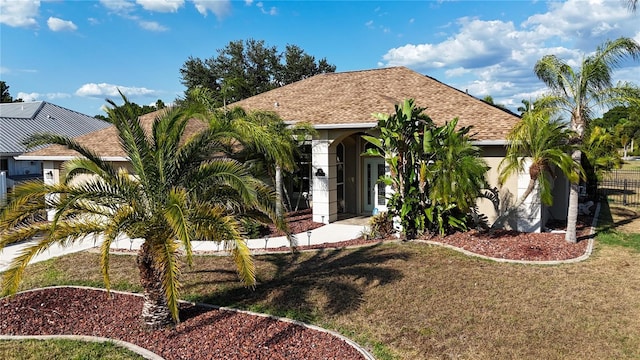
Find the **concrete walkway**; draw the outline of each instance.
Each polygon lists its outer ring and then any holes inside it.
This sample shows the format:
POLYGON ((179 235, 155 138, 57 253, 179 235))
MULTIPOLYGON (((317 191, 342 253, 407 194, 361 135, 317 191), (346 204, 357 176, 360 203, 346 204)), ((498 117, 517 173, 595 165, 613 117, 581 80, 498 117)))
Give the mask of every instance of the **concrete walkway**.
MULTIPOLYGON (((335 222, 310 231, 309 236, 306 232, 295 235, 298 245, 313 245, 327 243, 333 243, 356 238, 361 235, 366 226, 359 224, 347 224, 335 222)), ((34 263, 47 260, 55 257, 99 247, 101 241, 92 236, 77 241, 65 247, 56 244, 36 256, 30 263, 34 263)), ((250 249, 258 250, 268 248, 288 247, 290 245, 285 236, 246 240, 250 249)), ((8 246, 0 252, 0 272, 6 270, 11 261, 21 253, 32 241, 8 246)), ((123 237, 113 242, 111 247, 113 251, 124 250, 138 250, 143 240, 123 237)), ((216 242, 194 241, 192 247, 194 251, 218 251, 223 250, 222 246, 216 242)))

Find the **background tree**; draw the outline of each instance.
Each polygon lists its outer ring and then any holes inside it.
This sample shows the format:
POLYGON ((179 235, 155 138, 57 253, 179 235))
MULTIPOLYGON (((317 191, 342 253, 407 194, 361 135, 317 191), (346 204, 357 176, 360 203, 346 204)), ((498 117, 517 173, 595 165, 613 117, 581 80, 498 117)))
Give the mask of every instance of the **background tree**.
POLYGON ((10 86, 7 85, 5 81, 0 81, 0 103, 22 102, 24 101, 20 98, 16 99, 12 99, 14 98, 10 95, 9 90, 10 86))
POLYGON ((269 218, 284 230, 284 222, 275 215, 274 190, 250 174, 245 164, 220 154, 227 147, 226 136, 217 128, 206 129, 187 139, 185 133, 191 118, 188 112, 173 108, 159 115, 150 130, 146 131, 136 115, 134 107, 123 97, 125 104, 117 107, 112 101, 109 113, 135 175, 117 169, 71 139, 54 135, 35 135, 30 140, 29 145, 60 144, 78 152, 81 156, 65 163, 64 172, 67 176, 62 183, 47 186, 41 182, 29 182, 16 188, 8 205, 0 214, 0 249, 13 242, 28 239, 38 232, 46 235, 30 244, 10 265, 3 277, 3 293, 15 293, 26 266, 35 255, 55 243, 65 244, 90 235, 101 235, 100 257, 105 284, 109 290, 109 251, 111 243, 121 235, 144 240, 136 258, 144 295, 142 318, 147 327, 154 329, 178 322, 178 304, 180 285, 181 253, 190 265, 192 258, 191 240, 219 241, 232 254, 242 281, 249 285, 255 284, 254 264, 243 238, 243 218, 269 218), (56 211, 53 222, 35 222, 32 215, 49 209, 56 211), (73 182, 83 175, 83 180, 73 182))
POLYGON ((495 103, 493 97, 490 95, 486 95, 486 96, 482 98, 482 100, 489 104, 493 105, 502 109, 506 109, 506 106, 502 104, 499 104, 495 103))
MULTIPOLYGON (((557 109, 570 117, 571 128, 574 132, 573 142, 579 145, 582 144, 585 129, 593 115, 595 107, 605 107, 638 102, 640 98, 640 92, 637 87, 632 84, 626 83, 613 84, 612 77, 612 70, 626 58, 636 59, 640 58, 640 45, 630 38, 620 38, 612 41, 607 41, 596 49, 595 53, 583 58, 579 67, 574 69, 566 62, 553 55, 546 55, 535 64, 534 71, 538 77, 548 86, 551 91, 549 95, 541 99, 541 105, 557 109)), ((573 243, 577 242, 576 229, 578 210, 578 183, 571 185, 569 200, 566 240, 573 243)), ((575 162, 581 162, 582 153, 579 146, 573 152, 572 156, 575 162)))
MULTIPOLYGON (((166 106, 162 100, 158 99, 154 105, 143 105, 141 106, 134 102, 129 102, 119 106, 113 103, 114 108, 128 107, 127 111, 132 111, 135 116, 141 116, 165 108, 166 106)), ((110 117, 113 111, 105 108, 106 116, 101 114, 95 115, 94 117, 108 122, 112 122, 112 119, 110 117)))
POLYGON ((9 103, 13 102, 13 99, 9 92, 9 88, 10 88, 6 83, 5 81, 0 81, 0 103, 9 103))
POLYGON ((232 41, 224 48, 218 50, 217 56, 204 60, 199 58, 189 57, 180 70, 182 84, 188 88, 185 93, 187 97, 190 90, 200 87, 209 89, 216 106, 220 107, 258 94, 317 74, 335 71, 335 66, 330 64, 323 58, 316 62, 315 58, 307 54, 300 48, 294 45, 288 45, 284 53, 279 53, 276 47, 265 45, 264 41, 250 39, 245 41, 232 41))
POLYGON ((523 99, 521 100, 522 106, 517 107, 517 111, 521 114, 519 115, 524 115, 525 113, 533 110, 534 104, 529 100, 523 99))
POLYGON ((280 86, 296 82, 315 75, 323 73, 330 73, 335 72, 336 66, 329 64, 325 58, 321 59, 317 62, 313 56, 307 54, 299 47, 295 45, 287 45, 284 55, 284 64, 281 65, 275 77, 277 82, 280 86))

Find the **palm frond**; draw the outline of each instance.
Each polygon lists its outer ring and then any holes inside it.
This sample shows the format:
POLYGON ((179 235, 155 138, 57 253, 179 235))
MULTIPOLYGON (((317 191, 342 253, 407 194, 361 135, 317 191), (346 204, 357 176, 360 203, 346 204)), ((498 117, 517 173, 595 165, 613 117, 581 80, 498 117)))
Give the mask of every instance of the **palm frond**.
POLYGON ((187 263, 191 266, 192 264, 192 245, 191 247, 192 230, 190 229, 188 195, 185 190, 177 190, 173 189, 168 195, 167 203, 165 213, 164 215, 167 222, 171 227, 173 235, 183 244, 186 254, 187 263))
POLYGON ((24 142, 28 149, 41 145, 48 145, 55 144, 64 146, 79 153, 83 157, 87 159, 94 164, 98 168, 102 170, 100 172, 111 175, 115 175, 115 171, 109 163, 104 161, 93 151, 83 146, 73 139, 55 134, 34 134, 26 139, 24 142))
POLYGON ((179 321, 179 300, 180 294, 179 290, 180 286, 179 278, 180 274, 180 268, 178 258, 179 247, 177 242, 170 240, 158 241, 152 248, 153 255, 163 277, 162 280, 162 285, 166 295, 167 303, 173 319, 177 324, 179 321))

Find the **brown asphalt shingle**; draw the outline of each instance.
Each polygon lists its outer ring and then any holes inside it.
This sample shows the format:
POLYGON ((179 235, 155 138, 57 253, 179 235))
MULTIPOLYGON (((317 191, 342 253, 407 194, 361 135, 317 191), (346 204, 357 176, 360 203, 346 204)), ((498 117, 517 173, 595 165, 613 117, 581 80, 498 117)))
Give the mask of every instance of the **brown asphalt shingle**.
MULTIPOLYGON (((417 106, 426 108, 425 112, 438 124, 442 124, 455 118, 459 118, 458 126, 473 126, 474 140, 505 140, 510 129, 520 120, 518 116, 494 106, 427 76, 417 73, 403 66, 381 69, 336 73, 321 74, 243 100, 229 105, 243 107, 246 111, 262 110, 275 112, 285 121, 304 121, 317 125, 340 125, 377 122, 371 114, 378 113, 390 114, 394 112, 394 105, 401 103, 404 99, 413 98, 417 106)), ((81 144, 91 149, 104 157, 125 157, 114 127, 104 129, 75 138, 81 144)), ((73 156, 77 153, 60 146, 52 146, 25 154, 31 156, 73 156)), ((146 129, 150 129, 154 119, 161 110, 141 116, 141 120, 146 129)), ((206 126, 203 122, 191 121, 186 134, 193 134, 206 126)))
MULTIPOLYGON (((127 157, 121 146, 117 132, 114 126, 110 127, 80 136, 74 139, 83 146, 93 151, 102 157, 127 157)), ((60 145, 54 145, 24 154, 30 156, 78 156, 76 152, 60 145)), ((166 110, 160 110, 140 116, 140 122, 146 133, 150 133, 152 128, 153 123, 156 117, 161 115, 166 110)), ((189 137, 206 128, 207 124, 198 120, 194 119, 189 122, 185 131, 185 137, 189 137)))
POLYGON ((477 133, 476 140, 504 140, 510 129, 519 121, 519 117, 433 79, 404 67, 390 68, 337 73, 322 74, 242 100, 231 105, 242 107, 246 110, 264 110, 275 111, 284 121, 305 121, 317 125, 361 123, 375 123, 372 113, 393 113, 395 104, 401 103, 404 99, 413 98, 417 106, 427 108, 425 112, 439 125, 456 117, 459 117, 459 126, 474 126, 472 133, 477 133))

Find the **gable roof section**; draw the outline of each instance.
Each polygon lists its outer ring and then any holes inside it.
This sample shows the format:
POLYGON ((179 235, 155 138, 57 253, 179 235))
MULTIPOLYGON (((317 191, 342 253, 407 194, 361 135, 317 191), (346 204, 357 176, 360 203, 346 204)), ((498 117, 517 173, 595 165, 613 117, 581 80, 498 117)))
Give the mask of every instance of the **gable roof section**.
POLYGON ((229 105, 243 107, 246 111, 259 110, 274 111, 284 120, 293 122, 306 121, 317 127, 328 128, 332 125, 339 127, 361 124, 376 124, 373 113, 395 113, 394 106, 406 99, 413 98, 417 106, 426 108, 425 113, 431 117, 435 123, 441 125, 458 117, 460 126, 473 126, 472 132, 475 136, 475 140, 486 141, 505 140, 509 131, 520 119, 517 115, 489 104, 466 93, 404 67, 394 67, 382 69, 320 74, 240 101, 229 105))
MULTIPOLYGON (((124 161, 128 160, 127 156, 121 145, 119 137, 115 126, 111 125, 109 127, 79 136, 73 139, 81 145, 93 151, 107 161, 124 161)), ((66 160, 78 156, 78 153, 63 146, 57 145, 52 145, 47 147, 30 152, 19 157, 26 160, 47 158, 54 160, 66 160)), ((151 133, 154 120, 161 115, 167 110, 163 109, 140 116, 139 119, 144 130, 147 134, 151 133)), ((196 119, 192 119, 188 123, 184 133, 186 139, 205 129, 208 125, 201 121, 196 119)))
POLYGON ((51 133, 73 137, 108 127, 110 123, 43 101, 38 102, 16 103, 6 103, 0 104, 0 149, 0 153, 7 153, 12 154, 25 152, 26 148, 22 143, 28 136, 38 133, 51 133))

